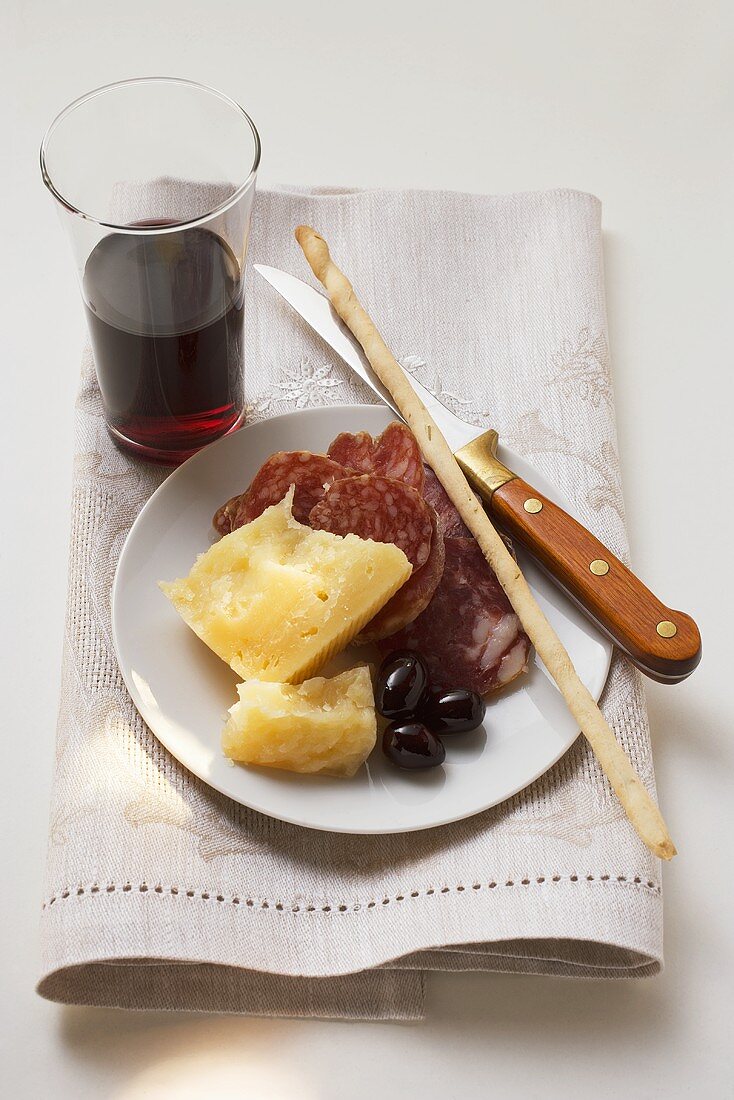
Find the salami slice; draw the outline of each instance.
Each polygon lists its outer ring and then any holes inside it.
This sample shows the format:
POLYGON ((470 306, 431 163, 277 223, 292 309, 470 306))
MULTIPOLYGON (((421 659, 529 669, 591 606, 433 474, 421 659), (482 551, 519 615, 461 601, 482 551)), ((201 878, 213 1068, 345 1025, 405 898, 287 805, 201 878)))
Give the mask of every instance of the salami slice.
POLYGON ((229 533, 254 519, 269 507, 280 502, 286 495, 291 485, 295 485, 293 508, 294 519, 306 524, 311 510, 324 496, 328 488, 337 480, 348 476, 349 471, 335 461, 326 456, 305 451, 279 451, 270 456, 260 469, 246 491, 230 500, 219 509, 213 519, 214 528, 222 535, 229 533))
POLYGON ((224 504, 220 507, 214 515, 212 522, 215 529, 219 535, 223 536, 235 529, 234 524, 239 505, 245 494, 240 494, 231 498, 224 504))
POLYGON ((327 490, 322 499, 310 512, 309 520, 311 527, 342 535, 353 533, 363 538, 397 545, 407 556, 416 572, 428 559, 431 547, 432 533, 431 509, 416 490, 402 481, 371 474, 362 474, 335 481, 327 490))
POLYGON ((471 533, 436 475, 429 465, 424 465, 425 481, 423 494, 428 503, 434 508, 438 516, 440 527, 445 538, 472 538, 471 533))
POLYGON ((422 493, 424 484, 424 468, 420 448, 414 435, 406 425, 394 420, 375 440, 367 432, 351 433, 342 433, 335 438, 327 451, 330 457, 344 466, 360 472, 376 474, 402 481, 422 493))
POLYGON ((374 642, 392 635, 414 621, 429 604, 440 582, 444 569, 444 540, 439 527, 439 521, 435 512, 431 507, 432 536, 429 557, 423 566, 412 573, 407 581, 353 641, 359 645, 374 642))
POLYGON ((442 578, 428 607, 407 627, 379 643, 381 651, 387 653, 397 649, 411 649, 420 653, 427 663, 433 682, 439 687, 463 687, 485 694, 503 687, 525 669, 530 649, 530 642, 497 579, 474 539, 448 538, 445 542, 445 565, 442 578))
POLYGON ((363 430, 357 433, 342 432, 333 440, 328 449, 328 456, 343 465, 361 473, 373 472, 372 457, 374 446, 374 441, 371 435, 363 430))

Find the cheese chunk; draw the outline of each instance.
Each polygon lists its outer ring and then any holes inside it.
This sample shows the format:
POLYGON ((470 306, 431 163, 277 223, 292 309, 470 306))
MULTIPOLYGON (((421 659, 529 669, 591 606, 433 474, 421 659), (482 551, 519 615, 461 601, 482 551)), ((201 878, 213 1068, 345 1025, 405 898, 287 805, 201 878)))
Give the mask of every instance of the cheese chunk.
POLYGON ((338 650, 343 649, 407 579, 412 568, 405 554, 396 546, 362 539, 352 534, 341 536, 308 528, 292 518, 292 490, 285 499, 248 524, 222 538, 198 558, 187 577, 160 586, 186 622, 205 643, 244 679, 300 683, 338 650))
POLYGON ((372 750, 376 740, 376 720, 370 675, 366 665, 344 672, 333 678, 316 677, 296 685, 251 680, 238 685, 239 701, 232 708, 222 736, 222 747, 226 756, 238 762, 304 773, 318 773, 339 776, 353 776, 372 750))

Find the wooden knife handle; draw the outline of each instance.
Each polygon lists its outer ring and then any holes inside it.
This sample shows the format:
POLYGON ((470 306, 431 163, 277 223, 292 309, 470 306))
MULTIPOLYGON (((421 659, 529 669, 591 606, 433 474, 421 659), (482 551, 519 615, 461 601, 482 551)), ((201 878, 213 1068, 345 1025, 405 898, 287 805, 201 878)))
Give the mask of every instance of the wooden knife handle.
POLYGON ((513 477, 492 491, 490 502, 491 512, 501 525, 522 543, 575 601, 593 618, 645 674, 664 682, 676 682, 688 676, 698 665, 701 655, 701 641, 698 629, 692 618, 661 603, 643 583, 598 540, 578 522, 519 478, 513 477))

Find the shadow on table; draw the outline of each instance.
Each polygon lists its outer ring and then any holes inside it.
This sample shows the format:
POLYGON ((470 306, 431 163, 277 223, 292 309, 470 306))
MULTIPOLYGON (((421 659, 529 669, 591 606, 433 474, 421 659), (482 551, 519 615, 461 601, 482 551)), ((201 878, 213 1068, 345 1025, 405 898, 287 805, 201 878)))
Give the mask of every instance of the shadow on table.
POLYGON ((435 1075, 453 1070, 457 1084, 466 1080, 465 1062, 473 1067, 468 1074, 491 1074, 493 1059, 532 1050, 533 1065, 546 1058, 558 1061, 583 1050, 584 1063, 608 1064, 616 1058, 652 1057, 670 1041, 683 1000, 674 977, 614 982, 477 973, 430 975, 427 1014, 424 1022, 406 1025, 234 1017, 71 1008, 61 1010, 61 1037, 68 1056, 111 1078, 108 1096, 123 1100, 146 1097, 234 1095, 279 1100, 314 1100, 342 1096, 355 1100, 375 1095, 404 1097, 454 1095, 437 1089, 435 1075))

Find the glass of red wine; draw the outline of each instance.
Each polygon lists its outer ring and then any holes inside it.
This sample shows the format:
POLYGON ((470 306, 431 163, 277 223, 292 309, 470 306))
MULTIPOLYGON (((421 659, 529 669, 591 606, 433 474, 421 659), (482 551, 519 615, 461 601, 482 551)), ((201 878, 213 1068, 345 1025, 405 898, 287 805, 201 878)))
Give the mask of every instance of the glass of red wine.
POLYGON ((165 78, 145 78, 108 85, 91 92, 66 107, 48 129, 41 146, 41 170, 45 184, 53 194, 74 253, 108 431, 120 447, 150 461, 177 464, 213 440, 240 426, 244 413, 244 374, 243 351, 244 273, 261 140, 252 121, 238 104, 216 90, 190 81, 165 78))

